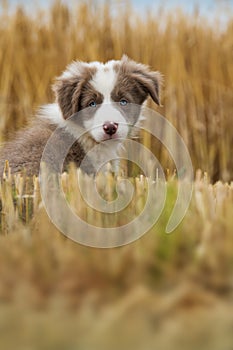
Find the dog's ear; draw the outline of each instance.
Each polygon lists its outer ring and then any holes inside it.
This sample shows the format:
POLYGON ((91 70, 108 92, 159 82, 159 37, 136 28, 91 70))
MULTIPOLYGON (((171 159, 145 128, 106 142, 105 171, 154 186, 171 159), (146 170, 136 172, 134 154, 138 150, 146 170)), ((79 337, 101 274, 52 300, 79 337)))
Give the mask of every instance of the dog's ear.
POLYGON ((143 90, 148 94, 149 94, 155 103, 160 106, 160 94, 161 78, 161 74, 158 72, 147 72, 140 71, 133 73, 132 76, 138 83, 143 90))
POLYGON ((55 83, 53 86, 53 90, 55 93, 56 98, 56 102, 58 103, 63 115, 64 119, 68 118, 80 110, 80 101, 83 84, 88 80, 89 80, 94 72, 94 69, 88 66, 85 62, 75 61, 68 66, 61 76, 57 78, 55 83))
POLYGON ((126 73, 130 74, 130 77, 134 79, 139 85, 139 87, 147 94, 145 95, 150 95, 153 100, 156 104, 161 105, 160 102, 160 92, 163 79, 161 73, 157 71, 151 71, 147 65, 141 64, 134 61, 130 59, 125 55, 124 54, 121 60, 126 73))
POLYGON ((56 82, 53 86, 53 90, 54 90, 56 96, 56 100, 62 112, 64 120, 68 118, 76 112, 78 112, 78 107, 76 111, 74 107, 77 107, 79 103, 79 100, 81 92, 81 79, 77 77, 67 78, 61 76, 61 77, 57 78, 56 82))

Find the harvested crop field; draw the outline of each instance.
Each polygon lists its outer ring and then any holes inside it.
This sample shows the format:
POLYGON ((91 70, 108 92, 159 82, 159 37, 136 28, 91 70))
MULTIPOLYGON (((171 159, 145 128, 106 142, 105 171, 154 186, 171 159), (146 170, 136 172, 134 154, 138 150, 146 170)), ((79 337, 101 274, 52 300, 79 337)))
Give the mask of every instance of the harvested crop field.
MULTIPOLYGON (((164 76, 163 106, 158 109, 177 129, 187 145, 192 160, 195 177, 191 202, 182 223, 171 233, 166 233, 166 226, 176 201, 179 183, 172 159, 162 145, 146 133, 141 135, 141 143, 153 150, 166 173, 166 201, 160 217, 150 230, 138 240, 121 247, 105 249, 87 247, 72 241, 60 233, 50 220, 42 203, 38 179, 11 174, 7 163, 5 173, 0 183, 0 348, 5 350, 102 349, 147 349, 230 350, 233 346, 233 162, 232 154, 233 68, 233 15, 229 17, 224 29, 209 25, 196 14, 186 16, 182 11, 149 13, 142 18, 130 7, 113 12, 110 5, 98 6, 93 2, 81 2, 72 9, 56 1, 50 9, 38 11, 31 16, 22 7, 10 13, 3 5, 0 17, 0 141, 8 140, 14 132, 27 124, 39 105, 53 101, 51 85, 56 77, 73 58, 86 61, 97 60, 120 59, 123 53, 162 72, 164 76)), ((124 225, 131 214, 136 217, 143 209, 146 199, 147 178, 132 171, 128 178, 135 189, 135 194, 127 212, 110 219, 103 213, 96 213, 79 200, 75 169, 71 165, 70 172, 61 175, 61 182, 68 202, 84 219, 97 226, 124 225)), ((100 184, 99 191, 109 201, 114 200, 116 186, 121 179, 110 172, 98 176, 94 181, 100 184)), ((94 186, 93 179, 81 173, 83 187, 88 189, 94 186)))

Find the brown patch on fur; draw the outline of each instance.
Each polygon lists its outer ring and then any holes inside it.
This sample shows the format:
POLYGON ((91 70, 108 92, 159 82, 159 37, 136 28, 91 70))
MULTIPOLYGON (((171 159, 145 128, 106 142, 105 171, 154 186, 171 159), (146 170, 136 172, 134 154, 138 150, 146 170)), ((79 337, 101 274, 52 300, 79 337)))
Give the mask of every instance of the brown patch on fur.
POLYGON ((123 56, 120 62, 120 64, 117 62, 114 68, 118 75, 116 84, 111 94, 113 101, 118 102, 122 98, 127 99, 129 103, 141 104, 145 101, 149 94, 156 104, 160 105, 159 93, 160 93, 161 76, 159 72, 150 71, 148 66, 141 64, 137 63, 126 56, 123 56))
POLYGON ((96 90, 94 88, 88 81, 85 85, 84 84, 81 91, 80 102, 80 109, 83 109, 88 107, 90 103, 90 102, 94 101, 98 104, 100 104, 103 102, 104 98, 102 94, 96 90))
MULTIPOLYGON (((39 174, 41 158, 46 144, 49 138, 57 127, 57 125, 51 124, 51 122, 43 119, 39 119, 33 123, 32 126, 24 130, 17 132, 14 140, 6 143, 1 151, 0 164, 0 177, 2 177, 6 160, 8 160, 12 173, 17 173, 24 172, 30 176, 39 174)), ((79 167, 82 161, 85 156, 85 152, 79 142, 74 140, 76 139, 64 129, 57 139, 54 145, 54 152, 48 156, 50 156, 50 164, 56 171, 60 171, 55 166, 57 158, 65 147, 67 141, 71 143, 74 142, 64 162, 63 171, 67 169, 68 163, 73 162, 79 167)), ((91 172, 92 168, 91 163, 85 170, 87 172, 91 172)))
POLYGON ((45 126, 43 121, 41 124, 33 123, 32 127, 25 130, 22 130, 16 133, 15 139, 11 142, 6 143, 1 151, 0 170, 0 176, 2 176, 5 160, 8 160, 12 173, 20 172, 25 168, 29 175, 38 174, 39 170, 40 159, 44 149, 44 147, 48 139, 51 135, 53 130, 51 125, 47 125, 45 126))
POLYGON ((88 67, 84 65, 80 62, 77 62, 77 73, 72 77, 66 77, 63 75, 57 78, 57 80, 53 87, 53 89, 56 95, 56 99, 61 109, 64 119, 66 119, 81 109, 81 103, 80 99, 82 94, 83 87, 85 87, 96 71, 96 67, 88 67))

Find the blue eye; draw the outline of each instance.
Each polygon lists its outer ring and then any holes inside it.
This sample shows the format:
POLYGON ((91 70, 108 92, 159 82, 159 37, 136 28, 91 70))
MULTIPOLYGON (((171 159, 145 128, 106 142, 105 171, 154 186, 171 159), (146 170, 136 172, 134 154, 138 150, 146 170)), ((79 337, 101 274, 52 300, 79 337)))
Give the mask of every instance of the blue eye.
POLYGON ((128 104, 128 101, 125 99, 121 99, 120 101, 120 105, 124 106, 128 104))
POLYGON ((95 101, 91 101, 89 104, 90 107, 96 107, 97 105, 95 101))

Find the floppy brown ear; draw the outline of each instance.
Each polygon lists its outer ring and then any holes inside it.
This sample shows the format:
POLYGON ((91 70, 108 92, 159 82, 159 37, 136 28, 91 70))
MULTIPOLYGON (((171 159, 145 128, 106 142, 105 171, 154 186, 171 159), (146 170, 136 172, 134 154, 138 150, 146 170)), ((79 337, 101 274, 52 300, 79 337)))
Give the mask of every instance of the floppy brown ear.
POLYGON ((157 72, 146 72, 142 70, 140 71, 132 73, 132 77, 138 82, 140 86, 146 93, 150 95, 154 102, 158 105, 160 105, 160 90, 162 78, 160 73, 156 71, 157 72))
POLYGON ((75 113, 79 111, 80 107, 80 100, 81 96, 82 88, 85 82, 89 80, 95 72, 95 68, 89 67, 86 63, 79 61, 75 61, 68 65, 66 69, 61 76, 57 78, 55 83, 53 86, 53 90, 56 96, 56 101, 59 105, 65 120, 75 113))
POLYGON ((129 59, 127 55, 123 55, 121 59, 123 71, 136 81, 139 85, 140 89, 147 95, 149 94, 152 98, 155 103, 159 105, 160 105, 160 93, 162 82, 162 75, 157 71, 151 71, 149 67, 146 65, 139 63, 138 63, 133 60, 129 59))
POLYGON ((79 99, 80 99, 82 83, 80 77, 67 78, 63 78, 62 76, 58 78, 57 78, 56 82, 53 87, 56 96, 56 100, 62 112, 64 120, 68 118, 73 114, 78 111, 79 99))

